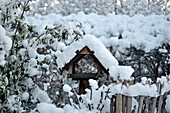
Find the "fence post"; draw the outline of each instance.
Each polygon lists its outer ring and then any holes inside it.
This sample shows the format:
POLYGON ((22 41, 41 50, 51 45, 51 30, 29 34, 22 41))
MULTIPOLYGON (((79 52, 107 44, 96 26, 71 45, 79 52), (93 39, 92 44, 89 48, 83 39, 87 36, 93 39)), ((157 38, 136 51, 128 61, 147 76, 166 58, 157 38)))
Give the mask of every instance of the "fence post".
POLYGON ((144 113, 148 113, 149 103, 149 96, 147 96, 146 99, 145 105, 145 109, 144 113))
POLYGON ((161 95, 161 91, 164 85, 162 83, 160 86, 160 94, 158 106, 158 112, 156 113, 161 113, 162 103, 163 95, 161 95))
MULTIPOLYGON (((122 113, 126 113, 126 108, 125 110, 126 106, 126 102, 127 100, 125 95, 122 95, 122 113)), ((127 86, 127 80, 124 80, 124 85, 127 86)))
POLYGON ((151 113, 155 113, 155 110, 157 97, 154 97, 153 100, 152 108, 151 113))
POLYGON ((110 113, 113 113, 113 96, 111 97, 110 106, 110 113))
MULTIPOLYGON (((128 96, 127 95, 126 102, 126 113, 131 113, 132 103, 132 97, 128 96)), ((134 81, 132 79, 129 83, 129 85, 133 85, 134 81)))
POLYGON ((122 111, 122 94, 117 94, 116 97, 116 107, 115 110, 116 108, 116 113, 121 113, 122 111))
POLYGON ((141 113, 142 112, 142 108, 144 97, 142 96, 140 96, 139 105, 138 109, 138 113, 141 113))

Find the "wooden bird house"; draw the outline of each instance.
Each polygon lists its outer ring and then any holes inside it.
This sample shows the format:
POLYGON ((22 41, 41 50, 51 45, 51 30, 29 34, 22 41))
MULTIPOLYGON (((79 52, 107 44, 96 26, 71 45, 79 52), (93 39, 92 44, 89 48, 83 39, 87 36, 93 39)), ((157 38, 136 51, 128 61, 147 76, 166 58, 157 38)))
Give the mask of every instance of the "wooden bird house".
POLYGON ((85 89, 90 87, 89 86, 88 80, 91 79, 98 79, 98 78, 103 76, 103 72, 104 73, 107 75, 109 75, 108 68, 113 65, 118 65, 118 63, 117 61, 104 45, 98 39, 94 37, 84 37, 84 39, 83 39, 78 42, 76 42, 69 47, 62 53, 61 53, 57 59, 57 62, 59 65, 60 70, 62 71, 66 70, 68 73, 68 75, 67 76, 73 80, 78 80, 79 82, 79 94, 81 94, 85 93, 85 89))

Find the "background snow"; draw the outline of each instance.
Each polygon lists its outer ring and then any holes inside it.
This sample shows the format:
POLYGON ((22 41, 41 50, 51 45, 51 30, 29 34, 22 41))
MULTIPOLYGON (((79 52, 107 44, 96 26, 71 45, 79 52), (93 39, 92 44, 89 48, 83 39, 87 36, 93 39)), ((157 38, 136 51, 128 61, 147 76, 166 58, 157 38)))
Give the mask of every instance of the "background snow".
POLYGON ((82 29, 85 33, 94 35, 95 36, 100 39, 104 43, 106 47, 113 46, 115 50, 124 51, 125 47, 130 47, 131 45, 144 50, 147 52, 155 48, 160 46, 164 43, 169 43, 170 41, 169 35, 170 29, 170 15, 165 16, 163 15, 152 15, 148 16, 138 15, 131 17, 124 15, 109 15, 103 16, 95 14, 90 14, 86 15, 83 13, 78 13, 77 15, 73 14, 69 16, 62 17, 61 15, 54 14, 50 14, 45 16, 37 15, 34 17, 29 16, 26 18, 26 22, 32 25, 37 25, 37 29, 40 33, 41 32, 43 31, 46 25, 51 26, 63 24, 67 27, 67 25, 71 27, 70 20, 76 20, 82 23, 83 28, 82 29), (118 38, 120 34, 121 34, 123 38, 122 39, 118 39, 118 38))

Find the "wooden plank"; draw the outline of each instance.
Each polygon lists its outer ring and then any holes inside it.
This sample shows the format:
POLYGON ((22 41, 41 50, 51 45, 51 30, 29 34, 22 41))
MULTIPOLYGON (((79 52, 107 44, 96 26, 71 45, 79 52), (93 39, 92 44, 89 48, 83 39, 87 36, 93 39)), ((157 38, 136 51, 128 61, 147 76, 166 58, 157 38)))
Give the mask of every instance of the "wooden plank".
POLYGON ((131 113, 132 105, 132 97, 127 97, 126 102, 126 113, 131 113))
POLYGON ((68 70, 69 73, 67 74, 72 74, 73 70, 73 66, 72 64, 69 68, 69 72, 68 70))
POLYGON ((164 94, 163 105, 163 113, 166 113, 165 105, 168 93, 167 92, 164 94))
POLYGON ((151 108, 151 113, 155 113, 156 102, 157 98, 155 96, 153 99, 152 110, 151 108))
POLYGON ((138 113, 141 113, 142 111, 143 102, 144 98, 143 96, 140 96, 139 105, 138 109, 138 113))
POLYGON ((126 106, 126 96, 124 94, 122 97, 122 113, 126 113, 125 111, 126 109, 124 108, 126 108, 125 104, 126 106))
POLYGON ((116 113, 121 113, 122 111, 122 95, 121 94, 117 94, 116 97, 116 113))
POLYGON ((161 95, 159 98, 158 109, 157 113, 161 113, 162 103, 163 96, 161 95))
POLYGON ((110 113, 113 113, 113 95, 110 102, 110 113))
POLYGON ((148 113, 149 105, 149 97, 146 97, 145 105, 145 109, 144 113, 148 113))
POLYGON ((87 79, 96 79, 97 75, 96 73, 85 73, 81 74, 71 74, 70 77, 71 78, 74 80, 78 80, 87 79))
POLYGON ((83 80, 80 80, 79 83, 79 94, 84 94, 84 89, 83 86, 84 88, 83 84, 83 80))
POLYGON ((162 91, 162 89, 164 86, 164 84, 161 84, 160 86, 160 90, 159 91, 160 95, 158 105, 158 109, 157 113, 161 113, 162 103, 163 99, 163 95, 161 95, 162 91))
POLYGON ((64 69, 68 70, 69 66, 72 65, 72 64, 77 62, 85 56, 84 54, 79 54, 81 55, 77 55, 72 59, 71 60, 71 61, 65 65, 66 66, 62 68, 62 70, 66 70, 64 69))

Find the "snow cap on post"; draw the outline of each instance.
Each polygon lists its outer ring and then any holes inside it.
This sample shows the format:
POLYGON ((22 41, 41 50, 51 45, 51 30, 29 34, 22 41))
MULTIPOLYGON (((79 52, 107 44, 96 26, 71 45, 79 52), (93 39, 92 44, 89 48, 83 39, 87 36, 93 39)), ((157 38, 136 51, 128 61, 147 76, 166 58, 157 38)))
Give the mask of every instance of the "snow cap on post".
POLYGON ((111 66, 109 69, 109 73, 111 77, 113 77, 114 80, 119 80, 117 79, 124 80, 130 80, 132 73, 133 75, 134 69, 130 67, 132 66, 111 66))

